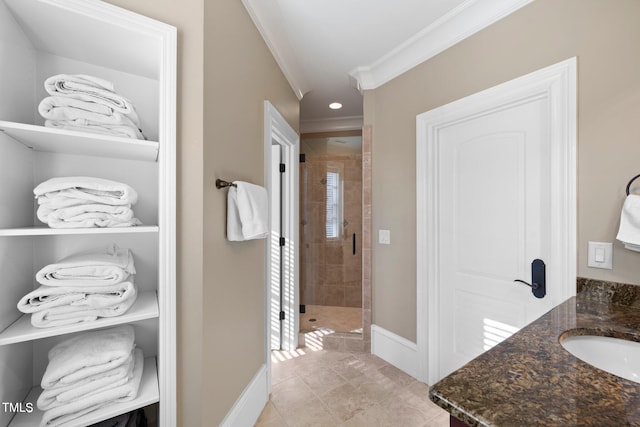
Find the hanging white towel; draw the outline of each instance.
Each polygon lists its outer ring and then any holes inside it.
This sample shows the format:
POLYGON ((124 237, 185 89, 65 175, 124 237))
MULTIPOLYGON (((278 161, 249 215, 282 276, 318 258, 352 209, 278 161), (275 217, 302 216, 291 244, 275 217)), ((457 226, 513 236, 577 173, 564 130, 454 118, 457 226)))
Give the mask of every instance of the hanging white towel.
POLYGON ((627 197, 622 208, 619 231, 616 238, 623 243, 627 249, 640 252, 640 195, 630 194, 627 197))
POLYGON ((227 217, 227 238, 231 241, 241 241, 266 238, 268 234, 268 196, 265 188, 254 184, 240 181, 235 181, 236 187, 230 187, 228 194, 227 217))

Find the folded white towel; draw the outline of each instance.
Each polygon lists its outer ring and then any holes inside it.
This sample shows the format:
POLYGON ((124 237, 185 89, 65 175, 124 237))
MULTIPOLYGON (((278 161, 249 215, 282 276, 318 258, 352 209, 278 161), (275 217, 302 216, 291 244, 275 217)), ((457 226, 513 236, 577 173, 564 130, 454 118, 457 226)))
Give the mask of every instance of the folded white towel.
POLYGON ((41 410, 46 410, 57 407, 92 393, 126 384, 133 377, 134 361, 134 352, 132 352, 128 359, 120 366, 106 372, 92 376, 69 385, 65 385, 44 389, 37 400, 37 407, 41 410))
POLYGON ((240 181, 234 181, 237 187, 230 187, 228 193, 227 218, 227 238, 231 241, 239 241, 265 238, 268 234, 268 196, 265 188, 257 185, 240 181))
POLYGON ((80 119, 86 120, 93 124, 99 124, 122 125, 131 126, 136 128, 140 127, 139 119, 134 115, 124 114, 114 110, 106 105, 89 102, 63 96, 50 96, 45 98, 39 103, 38 110, 42 117, 49 120, 66 121, 72 121, 80 119))
POLYGON ((631 194, 626 197, 621 214, 619 231, 616 237, 617 239, 625 244, 625 248, 635 251, 640 251, 640 195, 631 194))
POLYGON ((44 427, 62 426, 86 414, 98 409, 114 403, 125 402, 135 399, 137 396, 143 372, 144 362, 143 354, 141 350, 136 348, 134 357, 135 361, 133 376, 126 384, 116 387, 93 393, 78 399, 72 401, 64 405, 45 411, 40 425, 44 427))
POLYGON ((47 224, 52 228, 77 228, 100 227, 121 227, 139 225, 142 223, 135 217, 132 209, 126 206, 116 206, 100 204, 83 204, 80 205, 51 210, 44 206, 40 205, 37 211, 37 216, 39 220, 47 224))
POLYGON ((137 202, 138 194, 134 189, 126 184, 110 180, 94 177, 73 176, 69 177, 55 177, 41 183, 34 189, 34 193, 40 204, 40 197, 47 195, 48 199, 59 197, 78 199, 83 199, 88 202, 92 202, 113 205, 131 205, 137 202))
POLYGON ((38 111, 43 118, 55 120, 67 120, 80 117, 93 117, 93 115, 108 116, 112 115, 115 111, 106 105, 89 102, 64 96, 49 96, 42 99, 38 107, 38 111), (67 113, 75 115, 73 116, 67 115, 67 113), (76 110, 78 111, 71 111, 71 109, 76 110))
POLYGON ((134 107, 128 99, 116 93, 115 92, 113 83, 93 76, 79 74, 75 75, 60 74, 52 76, 45 80, 44 86, 47 93, 53 96, 61 95, 89 102, 93 102, 107 106, 124 114, 137 115, 134 107))
POLYGON ((136 289, 133 283, 129 281, 125 281, 114 285, 82 287, 42 286, 22 297, 17 306, 20 311, 24 313, 33 313, 41 311, 50 310, 59 307, 70 307, 68 312, 112 307, 121 304, 130 299, 135 298, 136 289))
POLYGON ((36 279, 40 284, 49 286, 80 287, 87 287, 113 285, 128 279, 132 275, 136 273, 132 252, 128 249, 119 247, 113 243, 103 252, 92 251, 73 254, 55 263, 47 265, 36 273, 36 279))
POLYGON ((147 139, 138 127, 123 125, 115 125, 95 123, 81 119, 77 119, 73 121, 57 120, 45 120, 45 127, 55 128, 79 132, 85 132, 117 137, 143 140, 147 139))
MULTIPOLYGON (((109 306, 99 307, 84 306, 80 305, 76 302, 70 305, 66 305, 40 310, 31 314, 31 323, 34 327, 41 328, 54 327, 86 322, 90 322, 102 318, 116 317, 122 315, 128 311, 135 302, 137 297, 137 289, 133 287, 127 298, 122 298, 120 302, 114 304, 109 306)), ((98 298, 93 298, 94 304, 96 299, 98 298)))
POLYGON ((120 366, 127 361, 134 347, 135 335, 134 328, 127 324, 112 328, 81 333, 57 344, 48 353, 48 364, 42 379, 41 384, 44 389, 70 384, 98 374, 103 373, 120 366))

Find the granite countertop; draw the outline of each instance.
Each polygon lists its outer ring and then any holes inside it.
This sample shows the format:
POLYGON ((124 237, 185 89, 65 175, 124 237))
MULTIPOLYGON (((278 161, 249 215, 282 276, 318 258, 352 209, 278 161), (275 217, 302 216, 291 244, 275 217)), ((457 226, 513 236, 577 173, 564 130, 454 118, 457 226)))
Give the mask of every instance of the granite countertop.
POLYGON ((471 426, 611 426, 640 425, 640 384, 621 378, 598 369, 576 358, 561 346, 558 339, 573 335, 600 335, 617 337, 640 342, 640 286, 610 284, 578 279, 578 297, 572 297, 518 332, 431 387, 430 399, 455 417, 471 426))

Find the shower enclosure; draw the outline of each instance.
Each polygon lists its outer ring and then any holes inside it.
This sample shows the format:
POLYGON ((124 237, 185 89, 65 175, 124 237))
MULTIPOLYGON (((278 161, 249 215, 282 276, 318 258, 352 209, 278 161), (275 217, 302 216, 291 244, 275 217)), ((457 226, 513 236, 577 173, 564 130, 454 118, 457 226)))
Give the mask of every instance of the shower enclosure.
POLYGON ((300 237, 301 241, 300 278, 300 301, 302 310, 300 328, 304 331, 320 328, 342 332, 352 332, 361 330, 362 310, 362 136, 319 137, 307 138, 303 135, 301 143, 301 151, 304 155, 304 161, 300 165, 300 237))

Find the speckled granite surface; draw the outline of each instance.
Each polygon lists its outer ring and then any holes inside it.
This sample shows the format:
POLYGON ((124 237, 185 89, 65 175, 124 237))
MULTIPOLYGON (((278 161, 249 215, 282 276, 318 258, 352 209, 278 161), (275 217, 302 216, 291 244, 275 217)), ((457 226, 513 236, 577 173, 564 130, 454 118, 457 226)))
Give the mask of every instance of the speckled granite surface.
POLYGON ((579 360, 565 350, 559 343, 560 337, 590 334, 619 337, 640 342, 640 308, 639 303, 640 287, 578 279, 578 295, 555 308, 514 335, 431 387, 430 399, 470 426, 640 426, 640 384, 607 373, 579 360))

